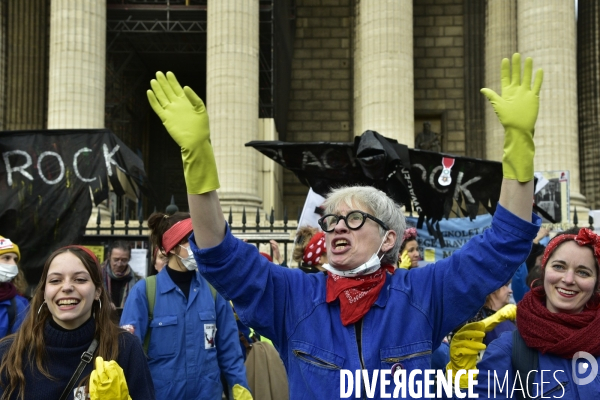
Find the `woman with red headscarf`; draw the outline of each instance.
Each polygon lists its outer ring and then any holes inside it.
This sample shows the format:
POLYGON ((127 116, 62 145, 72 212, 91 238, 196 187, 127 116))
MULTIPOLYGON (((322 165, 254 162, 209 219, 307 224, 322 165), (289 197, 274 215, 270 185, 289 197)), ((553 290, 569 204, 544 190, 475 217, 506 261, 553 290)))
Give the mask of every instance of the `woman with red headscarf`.
MULTIPOLYGON (((542 261, 542 278, 534 283, 531 291, 527 293, 517 307, 517 332, 503 334, 488 346, 481 362, 477 364, 479 375, 473 392, 486 396, 495 391, 495 398, 523 398, 536 397, 545 398, 558 397, 566 399, 586 399, 597 398, 600 391, 600 377, 597 372, 600 359, 600 286, 599 282, 600 236, 586 228, 567 231, 558 235, 551 240, 545 250, 542 261), (492 387, 495 382, 501 382, 508 377, 508 385, 492 387), (528 391, 529 397, 519 397, 521 387, 528 391), (526 358, 530 355, 530 362, 519 364, 526 358)), ((469 344, 480 342, 479 335, 473 335, 474 340, 461 342, 463 347, 476 349, 477 345, 469 344)))

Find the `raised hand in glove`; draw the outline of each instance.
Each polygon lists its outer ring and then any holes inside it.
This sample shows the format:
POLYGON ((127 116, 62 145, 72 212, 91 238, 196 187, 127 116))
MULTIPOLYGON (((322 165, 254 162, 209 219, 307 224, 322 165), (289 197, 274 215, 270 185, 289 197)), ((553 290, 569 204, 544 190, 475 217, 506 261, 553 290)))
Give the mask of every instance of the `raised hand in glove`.
POLYGON ((113 360, 108 362, 104 361, 102 357, 96 357, 95 362, 95 368, 92 372, 90 377, 89 394, 91 400, 132 400, 129 395, 128 388, 122 368, 113 360))
MULTIPOLYGON (((484 329, 486 325, 481 321, 465 324, 452 338, 449 351, 450 361, 447 365, 446 370, 452 370, 452 379, 454 379, 458 370, 464 369, 465 370, 476 369, 479 351, 485 350, 486 346, 482 342, 485 335, 484 329)), ((460 388, 468 388, 468 373, 460 376, 460 388)))
POLYGON ((208 115, 203 102, 190 87, 182 88, 172 72, 167 72, 166 76, 161 72, 156 72, 156 79, 151 81, 152 90, 147 91, 148 99, 152 108, 160 118, 171 136, 181 148, 185 179, 188 193, 193 194, 201 194, 215 190, 220 187, 214 155, 210 139, 210 135, 208 115))
POLYGON ((408 250, 406 249, 402 252, 400 260, 399 268, 407 269, 407 270, 411 268, 412 262, 409 256, 408 255, 408 250))
POLYGON ((534 172, 533 161, 535 150, 533 139, 535 123, 537 119, 539 107, 539 94, 543 79, 543 73, 541 69, 536 72, 534 83, 531 88, 532 68, 533 62, 531 58, 526 58, 522 81, 521 77, 521 54, 515 53, 512 58, 512 74, 508 58, 503 59, 501 67, 501 77, 502 95, 500 96, 491 89, 484 88, 480 91, 488 98, 505 130, 504 152, 502 161, 504 178, 525 182, 532 181, 534 172))
POLYGON ((489 332, 495 328, 499 323, 506 320, 510 320, 514 321, 516 318, 517 306, 513 304, 507 304, 495 313, 481 321, 485 324, 485 332, 489 332))

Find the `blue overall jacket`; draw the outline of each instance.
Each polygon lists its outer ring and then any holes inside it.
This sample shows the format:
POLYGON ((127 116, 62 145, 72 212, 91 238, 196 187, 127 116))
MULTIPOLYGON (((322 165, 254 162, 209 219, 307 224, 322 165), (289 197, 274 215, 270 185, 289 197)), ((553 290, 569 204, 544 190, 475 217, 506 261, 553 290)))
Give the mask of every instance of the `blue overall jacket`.
POLYGON ((231 306, 218 293, 214 299, 207 282, 197 272, 192 280, 188 300, 170 277, 165 267, 156 277, 156 300, 152 320, 149 324, 148 305, 145 280, 139 281, 132 289, 126 301, 120 322, 121 326, 133 324, 136 334, 143 343, 148 327, 152 328, 148 352, 148 362, 155 388, 157 399, 186 399, 221 400, 223 388, 220 378, 222 372, 230 388, 237 384, 248 388, 245 369, 239 342, 238 331, 231 306))
POLYGON ((19 295, 14 296, 15 302, 15 312, 10 331, 9 330, 10 321, 9 320, 9 310, 11 306, 11 299, 0 301, 0 338, 16 332, 22 323, 26 315, 29 308, 29 303, 27 299, 19 295))
MULTIPOLYGON (((259 254, 256 247, 234 238, 228 228, 223 242, 213 248, 198 249, 192 234, 190 242, 200 273, 227 299, 231 299, 241 321, 273 341, 287 369, 291 400, 318 399, 337 399, 352 386, 344 377, 348 370, 355 377, 357 370, 366 369, 371 377, 375 370, 390 372, 393 367, 408 370, 429 369, 432 351, 451 330, 474 315, 483 304, 487 295, 509 281, 517 268, 529 254, 532 241, 539 229, 540 219, 533 214, 534 224, 521 219, 498 205, 491 227, 470 241, 450 257, 424 267, 409 270, 399 269, 392 275, 388 275, 375 303, 359 323, 344 326, 341 322, 339 301, 326 303, 326 274, 306 274, 300 270, 283 268, 273 264, 259 254)), ((361 390, 361 398, 379 398, 381 391, 378 378, 375 391, 367 395, 355 378, 354 386, 361 390)), ((395 387, 392 383, 385 388, 385 393, 392 394, 395 387)), ((357 398, 355 389, 350 398, 357 398)))
MULTIPOLYGON (((530 374, 530 379, 535 379, 530 394, 532 398, 560 398, 564 400, 583 400, 600 398, 600 377, 599 373, 600 357, 592 357, 597 365, 594 372, 591 361, 584 358, 579 358, 575 360, 561 358, 551 354, 545 354, 539 353, 538 372, 530 374), (580 383, 584 383, 583 379, 595 373, 594 377, 590 383, 584 385, 575 383, 573 372, 580 383)), ((527 376, 515 381, 516 374, 512 366, 512 351, 513 343, 512 332, 506 332, 488 346, 481 361, 477 365, 479 372, 477 379, 478 384, 473 388, 474 394, 478 394, 479 398, 507 399, 518 398, 519 389, 527 386, 527 376)))

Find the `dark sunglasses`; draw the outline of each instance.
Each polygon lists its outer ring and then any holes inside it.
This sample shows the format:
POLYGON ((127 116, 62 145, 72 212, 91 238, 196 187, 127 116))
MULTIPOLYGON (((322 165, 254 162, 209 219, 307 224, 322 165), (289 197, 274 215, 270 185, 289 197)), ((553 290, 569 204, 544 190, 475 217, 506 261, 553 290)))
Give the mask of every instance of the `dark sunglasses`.
POLYGON ((334 230, 340 219, 344 220, 347 227, 351 230, 357 230, 362 227, 367 219, 371 219, 377 223, 387 231, 389 229, 385 223, 370 214, 358 210, 354 210, 349 212, 346 216, 331 214, 327 214, 318 220, 319 225, 324 232, 331 232, 334 230))

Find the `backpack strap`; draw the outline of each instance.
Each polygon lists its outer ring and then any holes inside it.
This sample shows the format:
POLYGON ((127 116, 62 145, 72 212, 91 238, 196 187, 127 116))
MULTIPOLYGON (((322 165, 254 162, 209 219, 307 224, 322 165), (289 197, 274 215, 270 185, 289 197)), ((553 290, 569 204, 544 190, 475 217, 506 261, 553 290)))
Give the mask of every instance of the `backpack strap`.
POLYGON ((10 299, 10 305, 7 311, 8 315, 9 324, 8 327, 7 334, 11 334, 16 318, 17 308, 16 300, 15 297, 14 297, 10 299))
POLYGON ((537 371, 539 364, 539 355, 538 351, 527 346, 517 328, 513 332, 513 338, 512 355, 511 359, 512 363, 513 371, 518 371, 523 387, 523 391, 528 390, 528 392, 516 391, 515 392, 516 397, 521 400, 527 400, 532 398, 527 393, 534 393, 533 388, 535 374, 528 383, 527 388, 525 387, 525 383, 527 383, 527 376, 529 372, 534 370, 537 371))
POLYGON ((156 300, 156 275, 152 275, 145 278, 146 290, 146 295, 148 303, 148 326, 144 340, 143 345, 144 352, 148 355, 148 350, 150 341, 151 331, 150 323, 153 319, 153 313, 156 300))

